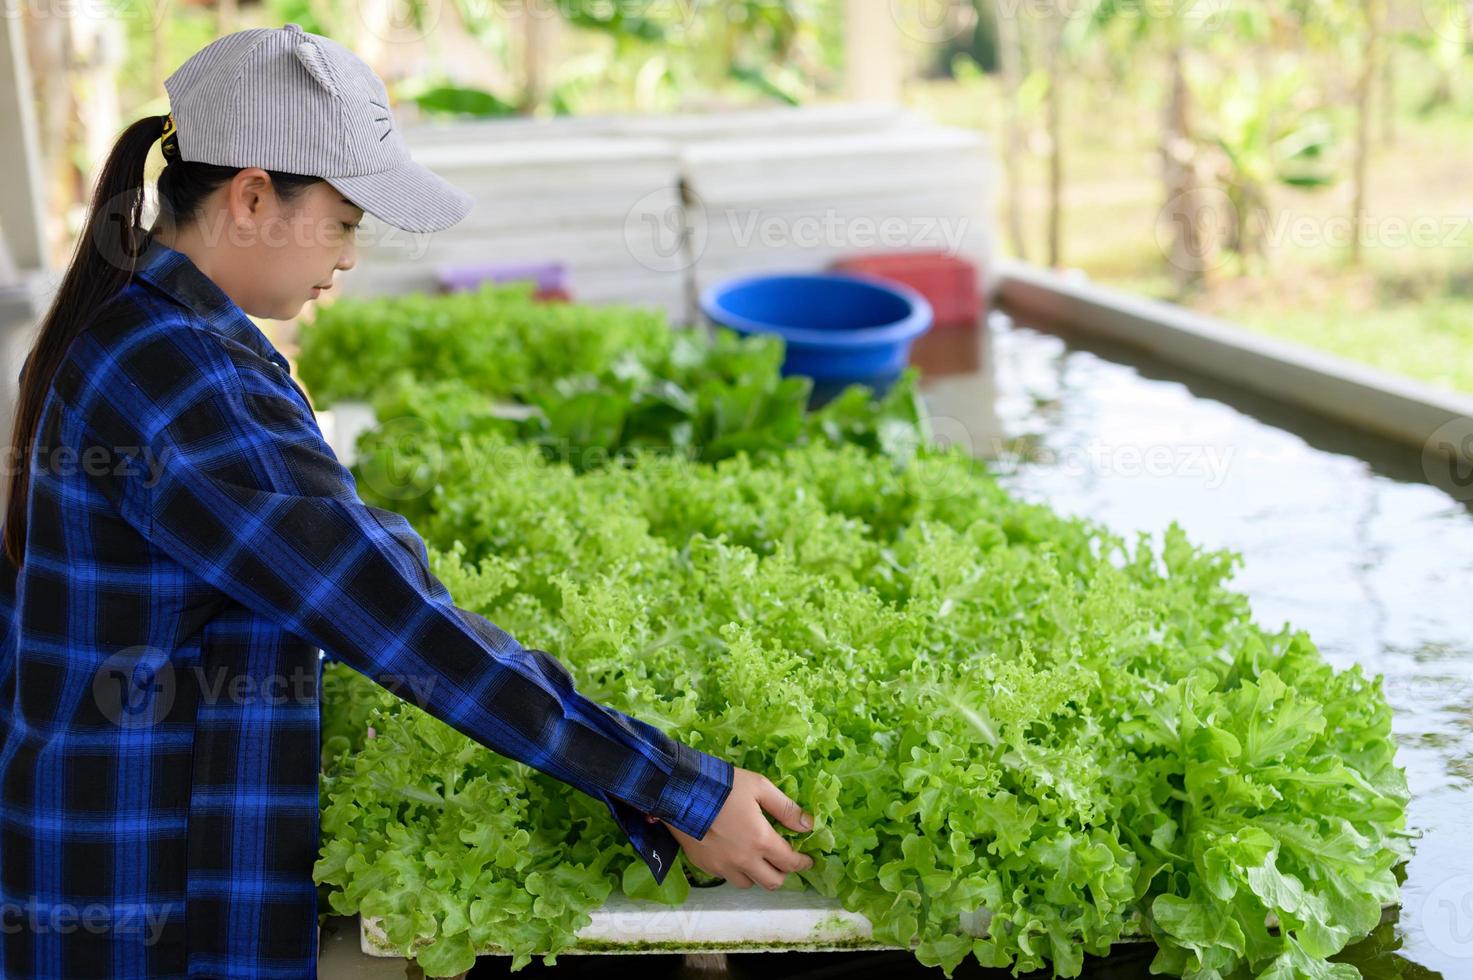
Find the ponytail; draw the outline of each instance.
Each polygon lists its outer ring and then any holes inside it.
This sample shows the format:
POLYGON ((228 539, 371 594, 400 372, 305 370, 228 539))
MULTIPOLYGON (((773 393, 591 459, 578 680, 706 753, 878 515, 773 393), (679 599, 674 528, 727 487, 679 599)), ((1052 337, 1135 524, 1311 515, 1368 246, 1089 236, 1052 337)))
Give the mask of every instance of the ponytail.
POLYGON ((9 450, 11 462, 3 539, 4 554, 17 569, 23 561, 31 448, 42 407, 53 377, 72 341, 77 337, 96 311, 130 282, 141 247, 144 167, 151 148, 164 132, 163 116, 149 116, 135 122, 121 134, 105 163, 94 191, 87 224, 78 238, 70 263, 22 370, 9 450))
MULTIPOLYGON (((23 365, 10 443, 10 467, 3 533, 3 554, 17 570, 24 560, 31 450, 44 402, 55 374, 70 347, 102 307, 130 284, 151 230, 141 228, 145 165, 153 145, 164 135, 166 116, 147 116, 127 127, 116 141, 96 183, 86 222, 51 306, 40 323, 37 338, 23 365)), ((159 222, 170 225, 193 216, 209 194, 243 168, 182 161, 173 151, 158 179, 159 222)), ((279 196, 289 201, 321 178, 267 170, 279 196)))

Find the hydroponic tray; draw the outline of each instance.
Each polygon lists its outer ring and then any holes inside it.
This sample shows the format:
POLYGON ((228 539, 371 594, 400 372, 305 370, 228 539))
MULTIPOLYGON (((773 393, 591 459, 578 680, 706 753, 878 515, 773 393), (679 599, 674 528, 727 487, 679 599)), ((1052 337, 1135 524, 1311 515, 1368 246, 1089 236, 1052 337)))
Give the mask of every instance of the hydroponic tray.
MULTIPOLYGON (((897 949, 871 939, 871 924, 864 915, 844 910, 836 899, 829 899, 810 889, 781 889, 772 893, 756 886, 744 890, 727 883, 691 889, 688 899, 676 908, 613 893, 603 906, 591 912, 591 922, 577 933, 578 945, 558 953, 669 953, 839 951, 897 949)), ((387 943, 377 917, 360 916, 361 949, 366 955, 401 958, 402 954, 387 943)), ((962 929, 978 936, 984 933, 990 917, 985 910, 963 920, 962 929)), ((507 955, 504 949, 489 946, 477 951, 479 955, 507 955)))
MULTIPOLYGON (((829 899, 810 889, 781 889, 772 893, 756 887, 744 890, 725 883, 717 886, 693 888, 683 905, 671 907, 612 894, 604 905, 590 913, 591 922, 576 933, 578 943, 557 955, 592 954, 811 952, 895 950, 901 947, 873 941, 871 924, 865 916, 843 909, 836 899, 829 899)), ((388 943, 377 917, 360 916, 360 949, 366 956, 402 959, 402 954, 388 943)), ((986 909, 962 918, 961 929, 969 935, 984 936, 991 917, 986 909)), ((1123 943, 1150 942, 1149 937, 1129 930, 1119 941, 1123 943)), ((476 955, 510 955, 501 947, 485 946, 476 955)), ((1276 931, 1278 918, 1269 914, 1265 925, 1276 931)), ((1395 907, 1394 903, 1384 903, 1382 913, 1395 907)))

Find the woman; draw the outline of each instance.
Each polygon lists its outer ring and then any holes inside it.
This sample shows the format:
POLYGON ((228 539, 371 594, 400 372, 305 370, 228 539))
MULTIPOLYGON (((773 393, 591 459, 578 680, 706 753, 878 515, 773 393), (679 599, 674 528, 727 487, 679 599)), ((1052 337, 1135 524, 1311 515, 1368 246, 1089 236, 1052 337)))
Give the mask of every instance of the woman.
POLYGON ((552 655, 523 647, 488 620, 458 608, 428 569, 424 543, 400 516, 364 504, 322 436, 284 358, 247 316, 289 318, 355 262, 353 231, 366 211, 406 231, 439 231, 464 217, 471 199, 411 160, 390 118, 385 85, 344 47, 293 25, 234 33, 207 45, 165 82, 173 113, 137 121, 122 134, 97 185, 89 222, 21 375, 0 571, 0 816, 0 977, 302 977, 315 975, 320 656, 341 660, 488 747, 561 779, 602 800, 660 881, 680 848, 693 865, 742 886, 780 887, 787 873, 812 867, 767 821, 764 810, 797 832, 810 820, 766 778, 672 740, 653 726, 583 698, 552 655), (158 180, 160 215, 153 229, 140 229, 144 158, 162 135, 166 165, 158 180))

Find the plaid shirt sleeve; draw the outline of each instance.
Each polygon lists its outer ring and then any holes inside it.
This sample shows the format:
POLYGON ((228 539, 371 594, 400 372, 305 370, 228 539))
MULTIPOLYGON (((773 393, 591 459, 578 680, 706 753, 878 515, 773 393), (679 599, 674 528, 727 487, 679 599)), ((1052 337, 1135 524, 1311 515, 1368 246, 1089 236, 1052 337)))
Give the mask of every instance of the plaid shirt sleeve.
POLYGON ((151 428, 154 460, 147 478, 127 481, 122 510, 148 540, 221 591, 398 694, 415 692, 418 705, 471 739, 603 800, 657 880, 662 882, 680 848, 664 822, 700 840, 731 792, 733 764, 671 739, 656 727, 581 696, 563 665, 547 652, 525 648, 486 618, 455 606, 445 586, 429 572, 425 543, 402 516, 362 502, 351 475, 325 442, 304 394, 279 365, 216 348, 208 366, 194 366, 199 380, 165 399, 151 428))

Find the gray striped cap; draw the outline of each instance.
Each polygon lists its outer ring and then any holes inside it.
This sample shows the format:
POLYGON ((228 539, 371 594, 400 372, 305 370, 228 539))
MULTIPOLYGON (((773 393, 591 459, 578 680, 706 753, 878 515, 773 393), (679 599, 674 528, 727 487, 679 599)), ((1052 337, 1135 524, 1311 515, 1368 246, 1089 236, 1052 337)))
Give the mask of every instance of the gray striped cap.
POLYGON ((164 81, 176 129, 181 159, 225 166, 255 167, 323 178, 364 211, 400 229, 415 232, 438 231, 455 224, 468 213, 474 199, 413 159, 394 126, 385 86, 371 68, 345 46, 290 23, 283 27, 242 30, 216 39, 190 58, 164 81))

